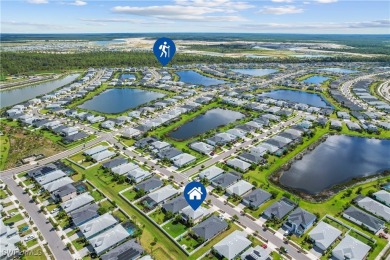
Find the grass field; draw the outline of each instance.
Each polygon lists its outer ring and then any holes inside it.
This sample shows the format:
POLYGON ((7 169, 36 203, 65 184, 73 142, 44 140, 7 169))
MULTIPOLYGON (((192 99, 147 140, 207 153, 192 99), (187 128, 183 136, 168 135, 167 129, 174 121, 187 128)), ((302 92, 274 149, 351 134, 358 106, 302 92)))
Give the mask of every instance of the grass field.
POLYGON ((20 258, 23 260, 46 260, 47 258, 43 252, 43 250, 41 246, 38 246, 34 248, 29 250, 28 251, 28 252, 20 258))
POLYGON ((10 143, 8 137, 4 135, 1 135, 0 138, 0 170, 3 170, 5 166, 7 159, 10 147, 10 143))
POLYGON ((99 166, 95 166, 87 170, 85 170, 73 164, 71 165, 77 172, 85 174, 87 179, 96 186, 99 190, 103 192, 105 196, 115 201, 120 208, 122 209, 137 223, 144 226, 142 235, 140 239, 141 245, 145 248, 148 253, 150 253, 158 259, 185 259, 186 257, 185 253, 179 248, 157 227, 148 220, 144 215, 137 211, 134 207, 121 197, 118 194, 119 185, 111 181, 108 183, 97 177, 103 173, 98 171, 99 166), (157 238, 159 242, 157 246, 153 248, 153 252, 151 252, 150 244, 154 241, 154 238, 157 238), (166 256, 171 256, 167 258, 158 258, 166 256))
POLYGON ((195 249, 200 246, 200 243, 196 240, 187 234, 182 238, 179 241, 180 244, 186 246, 186 250, 189 252, 193 251, 195 249))
POLYGON ((189 228, 180 222, 175 222, 174 219, 163 226, 163 229, 168 232, 171 236, 175 238, 183 233, 189 228))

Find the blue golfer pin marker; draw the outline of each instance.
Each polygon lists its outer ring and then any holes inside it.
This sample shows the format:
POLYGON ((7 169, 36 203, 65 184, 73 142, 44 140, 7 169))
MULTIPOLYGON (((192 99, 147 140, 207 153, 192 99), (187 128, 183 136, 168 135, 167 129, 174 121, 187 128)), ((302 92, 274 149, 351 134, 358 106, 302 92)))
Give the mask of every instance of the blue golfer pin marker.
POLYGON ((200 206, 205 199, 207 195, 207 192, 203 184, 199 182, 194 181, 187 184, 184 190, 184 196, 189 205, 195 210, 200 206))
POLYGON ((168 64, 173 57, 176 51, 176 48, 174 43, 171 39, 163 37, 156 40, 153 47, 153 51, 156 57, 160 63, 164 66, 168 64))

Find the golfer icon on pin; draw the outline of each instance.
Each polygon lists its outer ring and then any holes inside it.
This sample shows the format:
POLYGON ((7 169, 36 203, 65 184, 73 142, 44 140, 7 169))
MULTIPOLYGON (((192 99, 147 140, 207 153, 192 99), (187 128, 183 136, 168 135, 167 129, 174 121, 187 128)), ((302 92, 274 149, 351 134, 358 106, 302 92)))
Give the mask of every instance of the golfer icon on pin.
POLYGON ((174 43, 171 39, 163 37, 156 40, 154 44, 153 51, 156 57, 160 63, 164 66, 168 64, 169 62, 173 57, 176 51, 176 48, 174 43))
POLYGON ((203 184, 199 182, 194 181, 187 184, 184 190, 184 196, 189 205, 195 210, 200 206, 205 199, 207 195, 207 192, 203 184))

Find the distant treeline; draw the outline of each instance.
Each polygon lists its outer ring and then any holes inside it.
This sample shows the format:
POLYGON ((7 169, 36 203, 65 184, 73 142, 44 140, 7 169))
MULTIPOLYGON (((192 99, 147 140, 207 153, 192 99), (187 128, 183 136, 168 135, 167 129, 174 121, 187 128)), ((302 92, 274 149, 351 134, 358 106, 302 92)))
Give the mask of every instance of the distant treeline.
MULTIPOLYGON (((86 69, 90 67, 132 67, 153 66, 157 67, 161 66, 151 52, 98 52, 80 53, 64 54, 42 53, 20 52, 3 52, 0 54, 1 66, 1 75, 11 75, 27 73, 81 69, 86 69)), ((290 63, 295 63, 304 62, 303 60, 293 57, 278 59, 271 59, 233 58, 201 55, 183 54, 177 54, 169 65, 175 65, 201 63, 229 63, 236 64, 240 62, 261 63, 269 62, 290 63)), ((311 61, 338 62, 354 62, 358 61, 373 62, 390 62, 389 56, 385 56, 372 58, 358 57, 348 57, 337 56, 333 57, 327 57, 309 60, 311 61)))

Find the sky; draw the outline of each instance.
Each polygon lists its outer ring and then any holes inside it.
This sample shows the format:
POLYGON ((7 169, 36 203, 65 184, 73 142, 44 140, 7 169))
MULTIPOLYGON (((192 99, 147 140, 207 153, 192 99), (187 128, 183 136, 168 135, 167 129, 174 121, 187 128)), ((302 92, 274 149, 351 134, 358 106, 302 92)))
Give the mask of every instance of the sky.
POLYGON ((271 0, 263 1, 255 0, 170 0, 138 1, 68 0, 1 0, 1 33, 129 33, 178 32, 277 33, 339 34, 390 34, 390 1, 315 0, 271 0))

